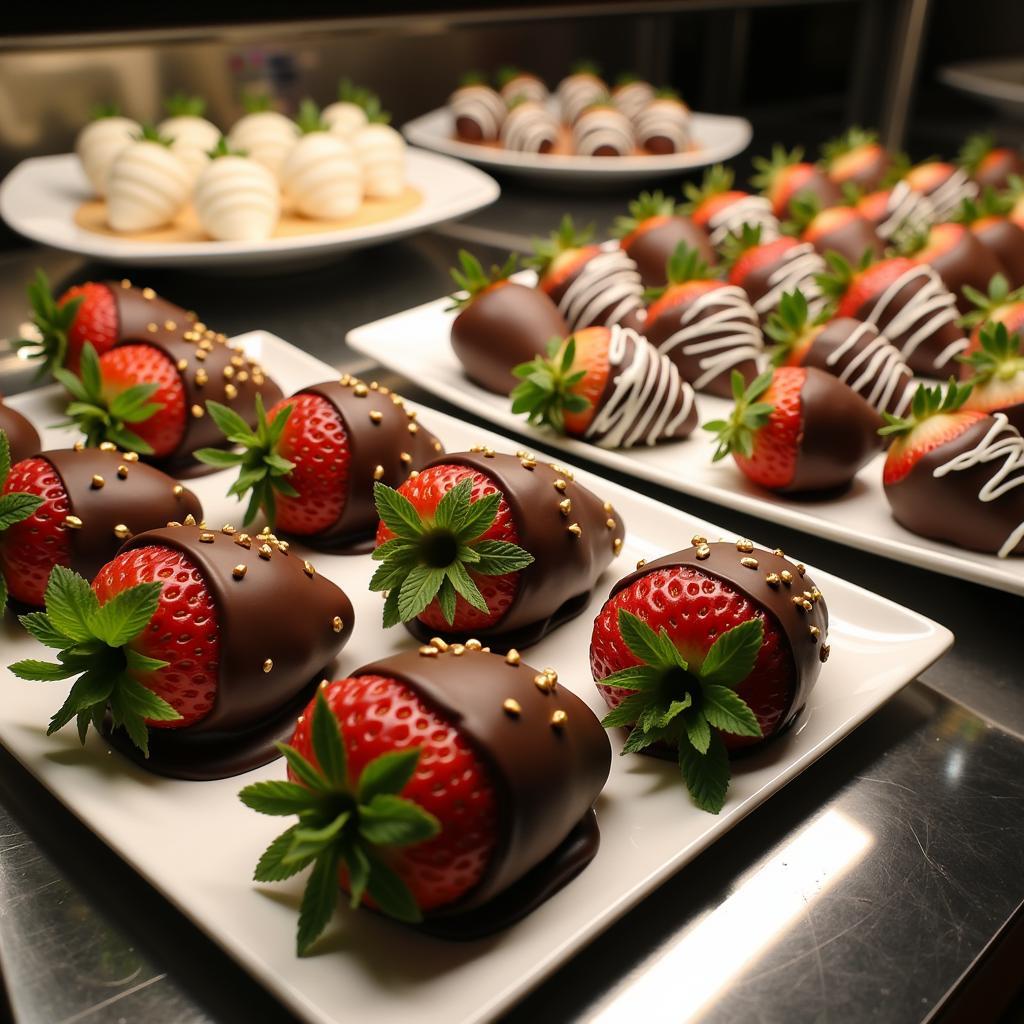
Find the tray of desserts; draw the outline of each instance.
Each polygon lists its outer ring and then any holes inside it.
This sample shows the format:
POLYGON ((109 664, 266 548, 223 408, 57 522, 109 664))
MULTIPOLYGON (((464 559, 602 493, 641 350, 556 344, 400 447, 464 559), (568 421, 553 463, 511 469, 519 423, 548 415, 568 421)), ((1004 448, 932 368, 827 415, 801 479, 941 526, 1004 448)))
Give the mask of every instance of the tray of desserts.
POLYGON ((456 294, 351 331, 349 343, 444 398, 536 444, 862 549, 1011 592, 1024 593, 1024 365, 1019 332, 1024 326, 1024 253, 1024 208, 1010 181, 1022 158, 983 139, 971 140, 958 164, 935 161, 903 169, 870 138, 858 131, 827 149, 823 165, 781 151, 759 161, 762 195, 736 189, 729 170, 714 167, 684 205, 661 193, 643 193, 618 223, 617 238, 600 243, 567 219, 551 237, 538 243, 531 271, 513 274, 513 262, 487 270, 468 252, 454 271, 456 294))
MULTIPOLYGON (((34 348, 60 382, 0 404, 0 561, 9 608, 2 621, 5 706, 0 741, 85 824, 300 1017, 319 1024, 356 1019, 467 1022, 491 1019, 815 760, 944 652, 953 637, 942 625, 801 563, 796 555, 740 538, 597 477, 538 457, 505 438, 407 402, 384 386, 343 375, 264 331, 228 339, 150 291, 119 282, 92 282, 54 300, 38 281, 33 294, 41 337, 34 348), (106 311, 107 333, 81 331, 106 311)), ((851 851, 869 844, 853 829, 851 851)))
POLYGON ((278 266, 282 260, 306 262, 399 237, 463 216, 498 199, 499 187, 487 174, 452 158, 408 147, 373 94, 343 82, 339 100, 320 110, 311 100, 304 101, 295 120, 270 107, 265 98, 250 100, 247 112, 225 131, 205 118, 202 99, 178 96, 167 102, 169 116, 153 127, 104 109, 79 133, 75 153, 31 158, 18 165, 0 185, 0 215, 16 232, 59 249, 127 265, 278 266))
POLYGON ((487 167, 539 180, 560 181, 628 181, 664 176, 731 158, 746 149, 753 130, 745 118, 692 111, 675 93, 630 75, 620 76, 614 86, 605 81, 592 64, 583 62, 551 92, 539 77, 515 68, 503 68, 497 75, 493 86, 480 74, 470 73, 450 97, 447 105, 408 122, 401 130, 416 145, 487 167))

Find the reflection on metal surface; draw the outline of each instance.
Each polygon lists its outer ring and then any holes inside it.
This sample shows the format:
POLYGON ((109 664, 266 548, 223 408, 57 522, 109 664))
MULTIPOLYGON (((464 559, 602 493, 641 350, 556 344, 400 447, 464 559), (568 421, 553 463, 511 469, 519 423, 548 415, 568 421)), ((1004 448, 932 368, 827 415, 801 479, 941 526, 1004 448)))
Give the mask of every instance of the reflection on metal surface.
POLYGON ((874 843, 874 836, 839 811, 829 810, 805 828, 736 889, 723 903, 703 917, 651 965, 643 967, 593 1018, 594 1024, 625 1024, 640 1019, 653 1024, 662 1021, 678 1024, 695 1019, 720 993, 764 951, 781 938, 795 920, 808 910, 814 901, 861 860, 874 843))

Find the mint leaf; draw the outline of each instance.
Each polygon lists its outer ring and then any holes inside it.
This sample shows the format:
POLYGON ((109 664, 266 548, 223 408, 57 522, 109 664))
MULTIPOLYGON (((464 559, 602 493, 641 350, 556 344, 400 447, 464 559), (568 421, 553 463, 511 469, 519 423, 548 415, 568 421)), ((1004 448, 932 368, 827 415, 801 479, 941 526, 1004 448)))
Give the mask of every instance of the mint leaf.
POLYGON ((702 710, 710 724, 723 731, 739 735, 760 737, 763 733, 757 719, 750 707, 731 689, 725 686, 704 683, 703 688, 702 710))
MULTIPOLYGON (((455 561, 445 569, 447 578, 451 583, 455 591, 474 608, 485 613, 489 610, 485 599, 463 563, 459 561, 455 561)), ((474 563, 474 570, 488 573, 487 569, 480 570, 478 566, 474 563)), ((447 621, 452 622, 451 617, 447 621)))
POLYGON ((347 764, 346 749, 338 720, 331 709, 324 695, 323 690, 319 689, 316 696, 311 727, 312 746, 321 772, 332 785, 343 789, 347 784, 347 764))
MULTIPOLYGON (((601 721, 602 727, 607 728, 622 727, 634 723, 649 705, 649 699, 643 693, 635 693, 626 698, 613 709, 608 712, 601 721)), ((604 685, 604 679, 600 683, 604 685)))
POLYGON ((422 914, 410 890, 404 881, 378 858, 374 857, 371 861, 371 870, 367 888, 370 895, 381 910, 397 920, 409 923, 419 923, 422 919, 422 914))
POLYGON ((416 565, 408 574, 400 589, 398 609, 402 622, 418 616, 429 605, 436 595, 445 576, 445 570, 425 565, 416 565))
POLYGON ((752 671, 763 642, 764 628, 760 618, 753 618, 721 634, 710 648, 699 671, 701 682, 734 687, 743 681, 752 671))
POLYGON ((474 570, 486 575, 501 575, 522 569, 534 562, 534 557, 522 547, 511 543, 489 540, 483 540, 472 546, 480 561, 474 565, 474 570))
POLYGON ((449 625, 453 624, 455 616, 457 603, 457 595, 450 578, 446 576, 439 589, 437 599, 439 607, 445 620, 449 625))
POLYGON ((284 864, 284 858, 292 846, 294 835, 299 826, 295 825, 280 835, 269 845, 261 856, 254 871, 253 878, 256 881, 272 882, 285 880, 295 875, 315 859, 315 855, 306 860, 297 860, 284 864))
POLYGON ((688 741, 700 755, 705 755, 708 751, 711 739, 711 731, 707 719, 699 710, 686 717, 685 724, 688 741))
POLYGON ((716 814, 722 809, 729 784, 729 766, 727 752, 719 735, 713 734, 706 754, 699 754, 690 743, 680 743, 678 754, 680 771, 693 800, 703 810, 716 814))
POLYGON ((343 811, 326 825, 320 828, 314 828, 304 824, 296 831, 291 849, 284 858, 284 863, 289 863, 294 860, 306 858, 312 853, 317 853, 332 846, 341 834, 345 826, 351 819, 352 811, 343 811))
POLYGON ((486 533, 492 526, 503 496, 497 492, 491 492, 472 503, 457 534, 457 538, 461 541, 469 542, 486 533))
POLYGON ((227 439, 242 443, 246 441, 255 441, 256 438, 246 421, 240 415, 230 408, 214 400, 210 400, 205 403, 206 410, 217 426, 227 439))
POLYGON ((16 662, 8 666, 15 676, 22 679, 32 681, 55 681, 69 678, 79 671, 76 667, 30 659, 16 662))
POLYGON ((9 527, 30 517, 39 507, 43 502, 43 498, 37 495, 18 492, 10 492, 0 497, 0 531, 4 531, 9 527))
POLYGON ((331 788, 329 784, 309 761, 300 754, 295 748, 283 743, 277 743, 277 748, 287 761, 288 766, 301 783, 315 791, 324 792, 329 792, 331 788))
POLYGON ((294 782, 279 780, 273 780, 251 784, 239 792, 239 798, 246 806, 259 813, 278 816, 299 814, 304 811, 314 810, 321 806, 323 800, 319 794, 294 782))
POLYGON ((423 532, 423 524, 415 508, 407 498, 394 489, 379 482, 374 482, 374 499, 378 514, 388 529, 398 537, 416 540, 423 532))
POLYGON ((118 678, 118 691, 126 714, 155 721, 177 721, 183 717, 169 703, 126 673, 118 678))
POLYGON ((383 846, 415 844, 432 838, 440 833, 441 827, 438 819, 413 802, 391 794, 377 794, 368 805, 360 807, 359 820, 359 833, 370 844, 383 846))
POLYGON ((443 495, 434 512, 434 526, 441 529, 448 529, 457 534, 468 513, 471 506, 472 480, 465 478, 443 495))
POLYGON ((217 448, 203 448, 193 452, 193 456, 199 461, 205 464, 220 468, 227 468, 239 465, 245 458, 244 453, 230 451, 217 448))
POLYGON ((342 849, 342 857, 348 870, 349 882, 350 907, 354 909, 360 904, 368 884, 371 868, 370 858, 363 846, 357 841, 344 842, 342 849))
POLYGON ((399 611, 399 588, 389 590, 384 606, 382 620, 382 624, 384 628, 389 628, 397 624, 402 621, 399 611))
POLYGON ((327 848, 317 856, 303 895, 297 933, 297 951, 299 956, 305 956, 313 942, 320 936, 333 916, 339 895, 338 872, 340 853, 336 848, 327 848))
POLYGON ((30 612, 19 617, 19 622, 34 638, 45 646, 53 649, 62 650, 72 645, 73 640, 55 628, 45 612, 30 612))
POLYGON ((662 671, 647 665, 639 665, 620 670, 598 681, 598 685, 638 691, 648 691, 657 687, 662 677, 662 671))
POLYGON ((89 624, 92 617, 98 610, 99 604, 89 584, 80 576, 60 564, 52 569, 45 592, 46 611, 54 627, 76 641, 93 639, 89 624))
POLYGON ((644 663, 657 668, 678 667, 686 670, 687 664, 675 647, 664 628, 658 634, 639 617, 621 607, 618 612, 618 624, 623 641, 634 656, 644 663))
POLYGON ((166 667, 169 663, 159 659, 155 659, 145 655, 131 647, 125 647, 123 651, 127 668, 131 671, 145 674, 153 672, 166 667))
POLYGON ((111 647, 120 647, 136 637, 150 622, 158 606, 163 585, 160 581, 138 584, 118 593, 91 615, 89 625, 91 633, 111 647))
POLYGON ((360 776, 357 790, 358 800, 361 805, 370 804, 377 796, 399 794, 413 777, 421 752, 419 747, 385 753, 367 763, 360 776))
POLYGON ((10 443, 5 431, 0 430, 0 492, 8 478, 12 464, 11 457, 10 443))
POLYGON ((47 736, 63 727, 82 712, 89 712, 95 706, 105 705, 114 687, 114 680, 102 672, 90 671, 84 673, 73 686, 64 704, 52 717, 47 732, 47 736))

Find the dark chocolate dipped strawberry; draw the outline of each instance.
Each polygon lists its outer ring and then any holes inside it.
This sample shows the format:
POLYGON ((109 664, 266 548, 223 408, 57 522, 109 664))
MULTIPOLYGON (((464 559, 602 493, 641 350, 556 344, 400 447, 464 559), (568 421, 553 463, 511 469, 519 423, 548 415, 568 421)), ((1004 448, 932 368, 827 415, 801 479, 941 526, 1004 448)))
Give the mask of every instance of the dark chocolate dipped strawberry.
POLYGON ((69 425, 78 426, 90 446, 107 441, 145 456, 151 462, 172 468, 191 463, 194 450, 223 443, 222 433, 206 411, 206 401, 213 400, 229 406, 250 424, 255 422, 255 397, 260 394, 265 404, 273 404, 282 396, 279 386, 264 374, 263 368, 223 336, 199 327, 183 330, 170 322, 149 333, 147 341, 119 343, 99 357, 88 342, 83 349, 80 377, 58 368, 54 374, 74 398, 68 407, 69 425))
POLYGON ((933 205, 927 197, 911 188, 905 181, 898 181, 893 186, 863 195, 849 192, 849 200, 858 212, 866 218, 883 241, 899 245, 907 238, 925 232, 937 219, 933 205))
POLYGON ((1005 194, 1012 204, 1009 214, 1009 219, 1019 226, 1024 227, 1024 176, 1018 175, 1011 175, 1010 182, 1005 194))
POLYGON ((451 329, 452 348, 469 378, 485 389, 506 396, 518 383, 512 373, 514 367, 545 352, 550 341, 565 336, 570 330, 557 307, 546 293, 508 280, 516 265, 516 256, 510 256, 503 267, 493 266, 488 275, 477 259, 464 249, 459 254, 460 268, 450 271, 462 294, 453 296, 451 309, 458 310, 451 329))
POLYGON ((548 426, 562 434, 587 440, 601 447, 614 448, 651 445, 688 436, 697 426, 697 412, 692 387, 682 379, 677 368, 665 355, 659 354, 647 339, 628 328, 612 326, 584 328, 562 342, 553 341, 547 358, 540 357, 515 369, 520 382, 511 395, 513 413, 527 415, 530 424, 548 426))
POLYGON ((883 484, 894 518, 907 529, 924 537, 944 541, 964 549, 996 554, 1000 557, 1024 555, 1024 439, 1003 413, 989 414, 962 408, 972 388, 951 380, 946 388, 920 386, 907 419, 888 417, 883 432, 892 439, 885 462, 883 484))
POLYGON ((988 324, 1003 323, 1011 333, 1024 331, 1024 287, 1011 291, 1007 278, 1003 275, 996 275, 989 283, 987 294, 971 289, 966 291, 975 308, 961 319, 961 324, 972 329, 968 344, 963 354, 968 356, 981 349, 981 330, 988 324))
POLYGON ((1012 176, 1024 174, 1024 159, 1019 152, 1008 147, 996 146, 992 134, 980 133, 971 136, 966 140, 958 156, 958 162, 977 184, 982 188, 1005 189, 1009 184, 1012 176))
POLYGON ((794 198, 790 204, 791 214, 783 227, 787 233, 798 237, 803 241, 811 244, 819 254, 834 250, 852 263, 858 263, 867 251, 875 258, 883 256, 884 246, 872 223, 853 206, 840 205, 823 208, 820 201, 811 194, 794 198))
POLYGON ((236 468, 240 474, 227 493, 250 499, 242 524, 248 526, 261 510, 273 531, 297 536, 317 546, 357 550, 374 536, 379 522, 373 499, 374 481, 396 487, 444 450, 437 438, 417 422, 416 412, 407 409, 401 397, 375 381, 367 384, 347 374, 340 379, 312 385, 279 402, 266 413, 258 397, 257 424, 252 430, 234 411, 212 401, 206 409, 228 439, 241 450, 200 449, 195 458, 217 468, 236 468))
POLYGON ((827 604, 802 564, 787 560, 781 550, 765 551, 746 541, 709 543, 705 537, 694 536, 691 547, 645 564, 616 584, 594 623, 590 654, 592 672, 601 694, 612 709, 602 722, 607 727, 632 726, 621 753, 645 751, 675 758, 693 800, 701 809, 718 814, 729 790, 729 751, 769 740, 790 726, 799 715, 829 653, 827 604))
POLYGON ((448 99, 448 106, 453 118, 456 136, 466 142, 492 142, 497 140, 506 112, 506 104, 500 95, 486 83, 482 75, 475 73, 468 73, 448 99))
POLYGON ((731 454, 739 469, 752 481, 770 490, 782 493, 829 491, 847 487, 857 473, 882 447, 877 433, 882 418, 864 398, 834 376, 815 367, 785 366, 761 375, 747 387, 738 372, 733 375, 734 408, 728 419, 709 422, 703 428, 716 435, 717 445, 713 460, 717 462, 731 454))
POLYGON ((1009 214, 1012 208, 1012 202, 1008 197, 998 194, 990 187, 986 187, 978 200, 965 200, 954 218, 968 227, 981 244, 992 253, 1004 272, 1011 288, 1024 286, 1024 227, 1010 219, 1009 214))
POLYGON ((765 334, 775 343, 768 353, 774 366, 808 366, 830 373, 863 397, 876 411, 903 415, 909 407, 914 392, 913 375, 897 349, 872 324, 845 317, 830 319, 814 317, 801 291, 784 294, 778 311, 772 315, 765 327, 765 334))
POLYGON ((584 608, 597 580, 621 549, 624 529, 612 506, 575 481, 572 473, 522 452, 513 457, 485 448, 440 457, 396 490, 377 484, 374 491, 381 519, 374 559, 382 563, 371 580, 370 589, 387 593, 383 619, 385 628, 404 621, 415 636, 458 640, 474 633, 496 648, 531 645, 584 608))
POLYGON ((840 187, 850 184, 865 192, 869 192, 881 187, 892 164, 892 158, 888 152, 878 141, 877 133, 854 126, 840 137, 827 141, 821 148, 822 161, 829 178, 840 187))
POLYGON ((588 705, 560 685, 553 669, 533 669, 512 652, 502 658, 475 640, 449 645, 437 638, 429 645, 363 666, 347 678, 324 685, 300 719, 289 747, 283 747, 290 781, 258 782, 239 793, 244 804, 261 813, 298 815, 299 823, 274 841, 258 861, 256 881, 280 881, 311 863, 314 867, 302 902, 297 935, 298 954, 303 955, 331 920, 342 889, 351 907, 362 905, 441 937, 467 939, 494 933, 525 916, 584 869, 597 853, 600 837, 592 806, 608 777, 611 753, 607 737, 588 705))
POLYGON ((221 778, 247 771, 277 757, 275 743, 287 737, 322 674, 352 633, 353 609, 344 593, 270 533, 251 537, 228 526, 213 532, 200 525, 176 523, 131 537, 91 583, 61 565, 53 569, 46 590, 46 612, 22 616, 20 621, 42 644, 60 651, 60 664, 28 660, 9 666, 18 678, 40 680, 79 678, 64 704, 51 720, 49 734, 76 720, 83 743, 89 724, 103 732, 115 746, 159 774, 188 779, 221 778))
POLYGON ((825 293, 835 304, 835 315, 869 322, 880 330, 900 352, 911 369, 926 376, 939 376, 955 365, 955 359, 968 345, 957 320, 956 298, 945 286, 933 266, 903 257, 895 257, 873 262, 864 262, 855 268, 835 253, 825 255, 830 271, 818 279, 825 293))
POLYGON ((651 343, 676 364, 683 378, 697 390, 726 397, 730 392, 730 373, 736 369, 748 381, 757 376, 763 351, 763 341, 758 317, 742 288, 714 278, 695 252, 681 243, 669 261, 666 275, 669 283, 648 309, 644 332, 651 343))
POLYGON ((917 165, 909 169, 902 179, 914 190, 927 197, 933 206, 936 220, 942 222, 948 219, 960 206, 964 199, 974 198, 979 193, 978 185, 971 179, 966 171, 952 163, 936 160, 932 160, 917 165))
POLYGON ((696 225, 690 218, 678 212, 675 201, 660 191, 642 193, 629 204, 629 216, 617 217, 614 232, 620 241, 620 247, 636 264, 645 288, 666 285, 666 263, 680 242, 697 251, 702 260, 711 266, 716 262, 715 253, 704 230, 696 225))
POLYGON ((799 289, 804 295, 815 316, 822 311, 827 303, 815 278, 827 269, 824 260, 811 244, 786 235, 763 242, 761 226, 744 225, 739 235, 730 235, 722 245, 724 260, 728 269, 728 282, 743 288, 762 325, 777 308, 784 293, 799 289))
POLYGON ((780 219, 792 215, 792 201, 799 196, 812 196, 820 201, 822 207, 833 207, 842 202, 842 190, 815 164, 803 161, 803 150, 800 146, 790 151, 776 143, 769 158, 755 157, 753 161, 756 171, 750 182, 770 201, 774 215, 780 219))
POLYGON ((681 209, 698 226, 705 230, 713 247, 720 251, 723 244, 730 235, 740 235, 745 226, 760 228, 762 242, 767 243, 778 236, 780 227, 778 219, 772 211, 770 201, 764 197, 733 188, 734 172, 718 163, 706 171, 699 187, 689 182, 683 186, 687 201, 681 209))
POLYGON ((145 341, 157 330, 163 331, 168 323, 173 324, 175 329, 190 330, 196 322, 196 315, 160 297, 150 288, 137 288, 127 278, 120 281, 88 282, 70 287, 58 298, 54 297, 43 270, 37 270, 36 277, 27 288, 33 311, 33 321, 40 338, 18 340, 14 345, 31 359, 40 361, 40 374, 64 367, 77 374, 83 346, 90 342, 100 355, 122 341, 145 341))
POLYGON ((528 262, 538 271, 538 289, 550 297, 572 331, 591 326, 609 326, 617 324, 642 330, 643 297, 644 290, 637 264, 619 247, 607 248, 592 243, 593 226, 578 232, 570 215, 566 215, 557 231, 548 240, 535 243, 535 256, 528 262))
POLYGON ((973 387, 962 408, 991 414, 1004 413, 1015 429, 1024 430, 1024 356, 1020 332, 1009 332, 1005 323, 996 322, 980 327, 980 348, 969 355, 961 357, 961 378, 973 387))
POLYGON ((28 419, 19 412, 5 403, 0 395, 0 432, 6 434, 9 445, 11 461, 16 462, 38 452, 41 447, 41 442, 38 432, 28 419))
POLYGON ((203 518, 199 501, 192 492, 155 467, 141 463, 133 452, 122 453, 106 443, 102 448, 79 447, 43 452, 12 464, 0 491, 34 495, 35 507, 27 518, 10 524, 0 532, 0 568, 11 596, 23 604, 42 606, 49 574, 58 564, 92 580, 101 567, 113 557, 127 539, 137 533, 157 528, 171 521, 203 518))

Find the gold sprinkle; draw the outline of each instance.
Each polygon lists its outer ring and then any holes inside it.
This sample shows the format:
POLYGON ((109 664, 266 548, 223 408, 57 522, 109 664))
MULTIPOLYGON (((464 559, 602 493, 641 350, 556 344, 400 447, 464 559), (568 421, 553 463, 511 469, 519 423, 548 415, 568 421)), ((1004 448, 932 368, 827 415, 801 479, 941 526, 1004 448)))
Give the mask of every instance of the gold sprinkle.
POLYGON ((198 349, 208 353, 213 350, 213 344, 208 337, 203 337, 198 343, 198 349))
POLYGON ((83 441, 79 440, 73 444, 73 449, 80 452, 85 450, 85 445, 83 441))
POLYGON ((268 560, 272 557, 273 551, 269 544, 262 544, 258 550, 258 554, 261 559, 268 560))
POLYGON ((697 547, 696 552, 696 558, 699 560, 705 560, 711 555, 711 548, 705 543, 697 547))
POLYGON ((93 474, 91 482, 91 489, 101 489, 105 484, 105 479, 100 474, 93 474))
POLYGON ((122 480, 127 478, 128 474, 128 467, 122 464, 118 466, 117 472, 117 476, 122 480))
POLYGON ((236 544, 247 549, 251 549, 251 539, 249 535, 245 533, 240 533, 235 539, 236 544))
POLYGON ((246 574, 247 570, 247 566, 240 563, 235 565, 232 571, 233 577, 237 580, 241 580, 246 574))
POLYGON ((496 453, 493 448, 485 447, 483 451, 484 458, 491 459, 496 458, 496 453))
POLYGON ((116 445, 108 441, 103 441, 99 446, 99 451, 112 452, 117 450, 116 445))
POLYGON ((209 379, 207 371, 204 368, 200 367, 195 374, 194 380, 197 387, 202 387, 207 384, 209 379))
POLYGON ((197 525, 196 519, 192 514, 188 514, 185 518, 183 522, 185 526, 191 526, 193 527, 197 525))
POLYGON ((214 543, 215 537, 214 533, 206 532, 202 532, 198 538, 201 543, 214 543))
POLYGON ((232 536, 236 533, 236 529, 233 525, 229 524, 224 524, 221 529, 221 533, 225 535, 232 536))
POLYGON ((182 523, 175 521, 168 521, 166 525, 169 528, 177 528, 182 526, 182 523))
POLYGON ((823 595, 817 587, 814 587, 811 592, 812 599, 816 601, 822 599, 823 595))
POLYGON ((354 396, 357 397, 362 398, 367 396, 369 392, 365 384, 359 383, 354 387, 353 392, 354 396))
POLYGON ((548 465, 560 476, 564 477, 572 483, 575 479, 573 472, 558 464, 552 463, 548 465))
POLYGON ((418 651, 419 655, 425 657, 436 657, 439 653, 435 647, 427 645, 419 647, 418 651))
POLYGON ((522 709, 518 701, 512 698, 508 698, 503 703, 502 707, 505 712, 512 717, 516 718, 521 715, 522 709))
POLYGON ((524 468, 532 471, 536 467, 537 463, 535 459, 521 459, 521 466, 524 468))
POLYGON ((187 370, 189 365, 188 360, 184 358, 177 360, 176 366, 179 372, 183 372, 187 370))
POLYGON ((417 423, 411 421, 407 423, 407 429, 410 434, 413 435, 417 434, 419 430, 419 427, 417 423))
POLYGON ((481 651, 483 646, 479 640, 475 639, 468 639, 464 645, 467 650, 474 651, 481 651))
POLYGON ((191 413, 194 418, 198 419, 203 417, 205 413, 204 407, 195 403, 191 408, 191 413))
POLYGON ((749 540, 741 539, 736 541, 736 550, 743 553, 751 553, 754 549, 754 544, 749 540))
POLYGON ((152 333, 157 333, 159 328, 155 322, 151 322, 146 325, 147 332, 152 333))
POLYGON ((245 362, 244 358, 240 355, 234 355, 230 361, 232 366, 239 369, 245 366, 245 362))
POLYGON ((183 485, 179 484, 175 484, 172 489, 172 493, 174 497, 180 498, 184 493, 185 489, 183 485))
POLYGON ((791 598, 791 602, 794 606, 798 608, 803 609, 805 604, 807 603, 802 596, 795 596, 791 598))
POLYGON ((438 452, 443 452, 443 447, 440 441, 435 439, 432 443, 434 450, 438 452))
POLYGON ((789 570, 781 570, 780 577, 783 583, 788 586, 792 584, 794 578, 792 574, 789 570))
POLYGON ((416 479, 420 474, 418 470, 413 470, 409 472, 408 477, 410 479, 416 479))
POLYGON ((118 524, 113 527, 113 532, 116 538, 124 540, 130 536, 130 531, 126 524, 118 524))
POLYGON ((235 374, 235 370, 233 366, 227 364, 223 369, 222 374, 225 379, 229 380, 233 378, 235 374))
POLYGON ((616 526, 616 520, 613 518, 608 518, 605 523, 606 529, 613 530, 616 526))
POLYGON ((572 502, 570 498, 566 498, 560 502, 558 506, 560 512, 563 516, 567 516, 571 513, 572 507, 572 502))
POLYGON ((270 673, 273 668, 273 663, 272 659, 268 658, 263 662, 262 668, 264 673, 270 673))
POLYGON ((379 386, 378 382, 374 379, 369 386, 370 390, 375 391, 379 391, 379 386))
POLYGON ((64 519, 64 524, 71 529, 81 529, 83 525, 82 519, 74 515, 66 515, 64 519))
POLYGON ((164 324, 165 331, 172 332, 177 329, 177 324, 173 320, 167 319, 164 324))
POLYGON ((552 713, 550 721, 552 726, 557 729, 561 729, 566 725, 568 716, 564 710, 558 709, 552 713))
POLYGON ((691 546, 698 547, 707 545, 708 541, 706 537, 702 535, 696 534, 691 537, 691 546))
POLYGON ((339 633, 343 630, 343 621, 341 617, 336 615, 332 620, 332 627, 334 632, 339 633))
POLYGON ((142 291, 142 295, 144 299, 152 301, 156 297, 156 293, 153 289, 149 287, 145 287, 142 291))
POLYGON ((130 452, 125 452, 123 456, 124 460, 128 462, 139 462, 139 453, 132 451, 130 452))
POLYGON ((290 546, 287 541, 277 541, 276 545, 279 551, 284 554, 287 554, 290 546))
POLYGON ((441 653, 448 651, 449 645, 441 637, 432 637, 429 642, 441 653))
POLYGON ((383 418, 383 414, 378 410, 371 410, 369 414, 369 418, 372 422, 376 423, 380 423, 383 418))
POLYGON ((785 557, 784 551, 780 548, 773 549, 773 554, 781 558, 785 557))
POLYGON ((811 637, 816 640, 820 635, 820 628, 812 624, 809 628, 809 632, 811 637))
POLYGON ((613 554, 618 555, 621 551, 623 546, 623 542, 622 538, 615 538, 613 541, 613 554))
POLYGON ((582 529, 578 522, 574 522, 567 527, 567 531, 571 533, 574 537, 578 538, 582 536, 582 529))
POLYGON ((412 463, 412 457, 410 453, 404 451, 400 453, 400 460, 403 464, 408 465, 412 463))
POLYGON ((450 653, 456 657, 464 655, 466 651, 466 647, 462 644, 457 643, 450 646, 450 653))
POLYGON ((640 570, 640 569, 644 568, 647 563, 647 559, 642 558, 637 561, 636 566, 636 570, 640 570))
POLYGON ((560 492, 565 492, 567 485, 566 480, 559 478, 554 481, 553 485, 556 490, 560 492))
POLYGON ((533 682, 536 688, 543 693, 550 693, 554 688, 555 682, 549 674, 545 673, 538 673, 533 678, 533 682))
POLYGON ((602 506, 604 513, 611 515, 614 510, 611 502, 605 501, 602 506))
POLYGON ((123 278, 120 282, 121 287, 125 289, 131 289, 131 283, 129 279, 123 278))
POLYGON ((224 396, 230 401, 238 397, 238 389, 231 383, 227 383, 224 387, 224 396))
POLYGON ((752 557, 745 557, 740 559, 740 563, 743 567, 751 569, 757 569, 759 565, 758 560, 752 557))
POLYGON ((303 561, 303 570, 306 575, 311 578, 315 576, 315 570, 312 564, 307 560, 303 561))
POLYGON ((772 572, 766 575, 766 582, 770 587, 777 588, 780 584, 780 578, 778 574, 772 572))
POLYGON ((558 675, 556 670, 551 667, 545 667, 543 670, 543 674, 548 678, 550 685, 554 688, 558 681, 558 675))
POLYGON ((505 657, 506 663, 512 666, 518 666, 521 661, 521 654, 514 648, 510 648, 505 657))
POLYGON ((797 571, 800 576, 804 576, 806 572, 806 566, 802 563, 797 563, 796 566, 797 571))
POLYGON ((242 384, 246 383, 249 379, 249 373, 244 369, 239 371, 236 375, 235 380, 238 384, 242 384))
POLYGON ((821 663, 825 663, 827 661, 830 654, 830 645, 824 643, 819 649, 819 659, 821 663))
POLYGON ((383 466, 378 464, 375 468, 373 472, 373 480, 378 481, 383 478, 385 472, 383 466))

